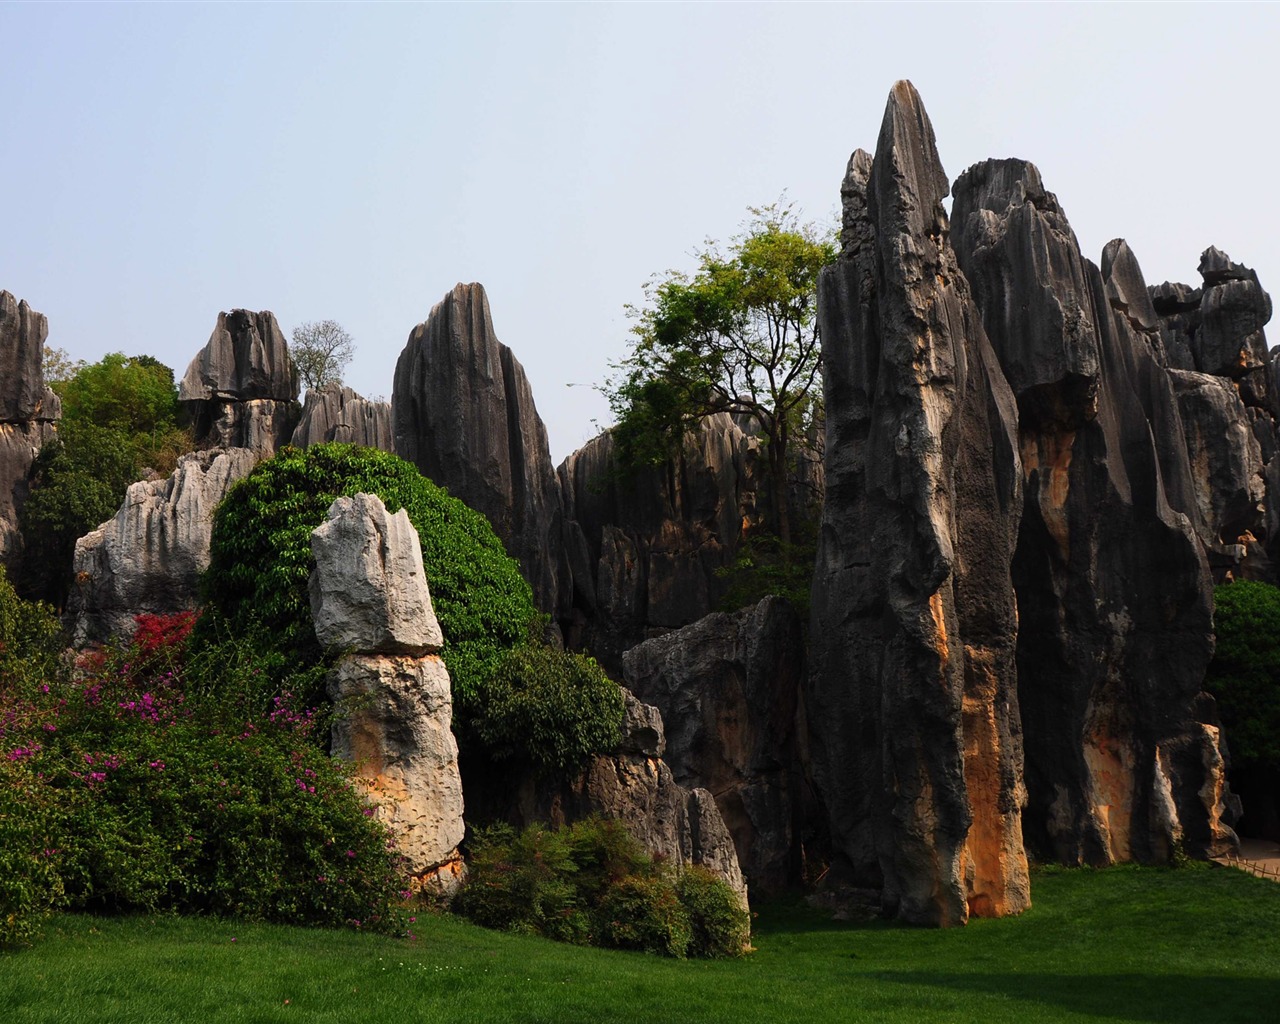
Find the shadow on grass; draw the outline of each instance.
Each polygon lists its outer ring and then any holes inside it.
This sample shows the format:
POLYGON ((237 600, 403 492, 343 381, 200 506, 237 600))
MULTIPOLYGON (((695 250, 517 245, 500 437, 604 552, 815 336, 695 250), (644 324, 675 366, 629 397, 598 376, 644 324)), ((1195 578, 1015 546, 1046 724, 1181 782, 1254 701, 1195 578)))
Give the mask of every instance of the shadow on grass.
MULTIPOLYGON (((1101 974, 1091 975, 1036 973, 954 973, 881 971, 866 975, 879 981, 1019 999, 1031 1004, 1048 1004, 1089 1017, 1158 1022, 1162 1024, 1251 1024, 1272 1018, 1280 1006, 1280 984, 1273 978, 1175 974, 1101 974)), ((1028 1006, 1028 1019, 1035 1019, 1034 1011, 1028 1006)))

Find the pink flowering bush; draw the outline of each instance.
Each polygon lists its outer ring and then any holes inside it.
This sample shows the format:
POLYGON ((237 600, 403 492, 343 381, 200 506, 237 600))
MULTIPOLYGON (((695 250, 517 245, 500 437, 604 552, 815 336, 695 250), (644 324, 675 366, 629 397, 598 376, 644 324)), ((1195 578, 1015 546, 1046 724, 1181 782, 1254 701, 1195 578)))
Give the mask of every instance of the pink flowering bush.
POLYGON ((28 942, 41 913, 60 906, 106 912, 171 910, 231 915, 247 919, 403 930, 403 867, 384 827, 370 813, 344 766, 330 759, 322 745, 328 724, 289 691, 269 694, 256 657, 228 639, 192 663, 185 654, 192 618, 143 617, 132 643, 67 662, 18 660, 0 674, 0 946, 28 942))

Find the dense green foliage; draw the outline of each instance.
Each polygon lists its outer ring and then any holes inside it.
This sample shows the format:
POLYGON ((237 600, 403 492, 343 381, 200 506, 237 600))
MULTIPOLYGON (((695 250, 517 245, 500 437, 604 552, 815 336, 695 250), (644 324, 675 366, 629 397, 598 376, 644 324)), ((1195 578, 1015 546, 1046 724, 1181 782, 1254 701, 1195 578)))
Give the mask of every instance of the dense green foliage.
POLYGON ((1206 688, 1216 697, 1234 762, 1238 768, 1280 769, 1280 589, 1261 582, 1238 581, 1215 588, 1215 615, 1216 651, 1206 679, 1206 688))
POLYGON ((55 905, 104 910, 208 912, 258 920, 396 927, 404 884, 387 835, 350 782, 347 767, 327 757, 310 734, 318 721, 315 709, 297 706, 289 693, 267 697, 267 685, 249 650, 224 646, 193 665, 184 655, 192 614, 170 617, 140 616, 136 637, 126 648, 82 655, 77 665, 34 670, 35 658, 0 676, 0 935, 0 945, 27 942, 40 915, 55 905))
POLYGON ((783 597, 792 605, 807 629, 817 547, 814 524, 807 521, 799 533, 805 538, 785 545, 775 536, 767 534, 752 535, 738 548, 733 563, 717 571, 717 576, 726 580, 728 585, 720 604, 722 610, 729 611, 753 606, 766 596, 775 595, 783 597))
POLYGON ((473 838, 469 877, 457 903, 462 914, 487 927, 571 942, 653 952, 676 957, 732 957, 743 953, 749 934, 748 917, 725 882, 700 869, 675 875, 649 857, 621 822, 592 818, 555 830, 536 823, 518 833, 506 826, 494 826, 473 838))
POLYGON ((804 436, 818 412, 821 354, 816 311, 817 276, 835 256, 835 244, 811 225, 801 224, 789 204, 750 210, 753 218, 725 251, 712 244, 698 254, 698 269, 692 277, 675 271, 656 278, 646 287, 647 305, 629 310, 636 322, 631 350, 605 389, 618 422, 612 431, 621 461, 631 464, 659 463, 677 454, 680 439, 697 419, 714 412, 746 413, 757 423, 766 449, 773 493, 774 530, 784 543, 791 543, 785 479, 795 441, 804 436))
POLYGON ((1273 1019, 1280 980, 1280 886, 1227 869, 1175 870, 1121 868, 1034 873, 1035 906, 1019 918, 973 921, 961 930, 924 930, 877 923, 838 922, 799 903, 763 905, 755 922, 751 956, 715 961, 687 961, 579 947, 480 928, 450 916, 418 918, 413 941, 364 933, 293 928, 198 918, 65 916, 52 921, 40 946, 0 959, 0 1003, 10 1019, 28 1024, 63 1024, 71 1020, 120 1021, 250 1020, 275 1024, 303 1019, 314 1024, 454 1024, 477 1021, 571 1024, 742 1024, 746 1022, 875 1022, 879 1024, 1079 1024, 1085 1020, 1122 1024, 1252 1024, 1273 1019))
POLYGON ((482 683, 470 726, 494 760, 522 760, 544 774, 570 773, 581 766, 591 754, 617 748, 624 705, 621 690, 592 658, 540 644, 528 644, 512 649, 482 683))
POLYGON ((64 605, 68 592, 75 541, 115 514, 129 485, 149 470, 163 474, 172 471, 180 454, 190 449, 190 437, 179 425, 179 408, 172 370, 147 355, 130 358, 115 352, 93 364, 73 366, 70 375, 52 385, 63 401, 63 416, 56 438, 43 447, 32 469, 32 489, 20 513, 24 552, 19 580, 24 594, 64 605))
POLYGON ((511 648, 526 641, 536 617, 531 590, 484 518, 422 476, 413 465, 387 453, 351 445, 325 444, 301 449, 285 447, 232 489, 215 514, 210 565, 205 579, 208 612, 198 631, 202 639, 220 627, 237 636, 250 637, 261 649, 284 652, 292 662, 315 663, 320 654, 313 630, 307 586, 313 563, 309 534, 323 522, 334 499, 362 492, 377 494, 392 513, 404 507, 417 531, 434 606, 446 640, 443 655, 453 681, 455 702, 463 708, 474 704, 481 682, 511 648))

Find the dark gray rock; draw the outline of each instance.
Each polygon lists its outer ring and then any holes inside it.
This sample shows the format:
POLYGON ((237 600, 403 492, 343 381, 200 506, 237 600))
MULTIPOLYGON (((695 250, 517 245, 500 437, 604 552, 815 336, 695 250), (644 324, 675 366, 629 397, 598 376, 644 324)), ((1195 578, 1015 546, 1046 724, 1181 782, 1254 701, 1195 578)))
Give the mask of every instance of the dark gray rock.
POLYGON ((190 363, 179 385, 179 397, 191 419, 197 449, 245 447, 266 458, 289 441, 298 420, 297 403, 298 387, 285 340, 273 313, 237 309, 219 314, 217 323, 206 345, 190 363))
POLYGON ((1043 858, 1097 864, 1120 860, 1167 860, 1180 842, 1197 855, 1219 851, 1235 841, 1225 821, 1224 778, 1204 775, 1220 763, 1216 734, 1201 686, 1212 649, 1211 581, 1196 527, 1203 521, 1173 385, 1154 342, 1151 314, 1188 301, 1188 294, 1164 285, 1149 311, 1140 302, 1140 270, 1124 242, 1110 243, 1100 269, 1082 257, 1057 200, 1038 187, 1039 173, 1024 161, 987 161, 966 171, 956 183, 953 238, 963 272, 973 284, 989 337, 1005 365, 1018 400, 1025 510, 1013 570, 1019 608, 1018 693, 1025 733, 1027 806, 1023 822, 1029 848, 1043 858), (1177 773, 1169 767, 1173 749, 1182 750, 1177 773))
POLYGON ((564 512, 566 560, 560 614, 571 646, 585 645, 612 671, 620 668, 622 652, 647 637, 692 623, 715 610, 728 585, 718 572, 731 564, 746 533, 761 520, 757 504, 763 463, 758 440, 743 430, 729 414, 707 416, 685 439, 678 457, 662 466, 622 472, 617 465, 611 435, 604 433, 567 458, 558 470, 564 512))
POLYGON ((43 373, 43 349, 48 330, 46 318, 6 291, 0 291, 0 565, 13 567, 17 562, 21 546, 18 514, 27 497, 31 467, 42 446, 56 436, 55 424, 61 414, 60 399, 45 385, 43 373))
POLYGON ((801 875, 800 813, 803 776, 800 741, 802 718, 799 700, 805 660, 800 621, 791 606, 779 597, 767 597, 755 607, 731 614, 715 613, 693 624, 635 646, 624 654, 624 681, 638 699, 655 706, 667 724, 665 758, 680 786, 710 790, 734 840, 739 863, 753 892, 777 892, 795 883, 801 875))
MULTIPOLYGON (((844 250, 820 278, 819 304, 825 368, 827 497, 813 590, 811 671, 806 701, 815 778, 830 814, 834 874, 859 884, 880 883, 885 910, 913 923, 957 924, 974 915, 1014 914, 1029 905, 1029 882, 1020 826, 1022 757, 1015 669, 1017 615, 1009 572, 1022 504, 1015 404, 949 244, 943 200, 949 191, 927 116, 911 83, 899 81, 890 95, 874 159, 855 152, 844 181, 844 250)), ((1070 373, 1091 373, 1097 356, 1092 337, 1082 333, 1074 350, 1059 354, 1070 373)), ((1061 371, 1026 358, 1017 364, 1030 387, 1061 371)))
POLYGON ((25 300, 19 301, 8 291, 0 291, 0 423, 53 422, 61 417, 60 401, 45 384, 43 373, 43 350, 48 331, 47 320, 44 315, 31 309, 25 300))
POLYGON ((351 389, 339 384, 330 384, 307 391, 300 421, 293 432, 290 443, 296 447, 328 442, 350 443, 394 453, 393 423, 390 403, 367 400, 351 389))
POLYGON ((543 611, 555 610, 562 551, 559 497, 544 424, 538 415, 523 367, 496 337, 486 293, 480 284, 458 285, 432 310, 427 320, 413 329, 396 365, 393 398, 393 432, 395 453, 416 465, 426 476, 487 517, 510 555, 517 559, 543 611))

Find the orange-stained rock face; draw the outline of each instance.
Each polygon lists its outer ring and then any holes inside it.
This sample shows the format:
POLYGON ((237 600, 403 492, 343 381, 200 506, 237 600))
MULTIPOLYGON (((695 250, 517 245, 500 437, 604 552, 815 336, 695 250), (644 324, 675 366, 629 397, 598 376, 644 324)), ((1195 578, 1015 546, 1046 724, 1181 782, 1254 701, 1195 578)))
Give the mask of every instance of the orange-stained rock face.
POLYGON ((1000 691, 993 653, 965 645, 966 680, 963 710, 965 780, 973 819, 966 840, 964 873, 970 915, 982 917, 997 917, 1020 912, 1030 906, 1029 870, 1022 837, 1020 811, 1026 799, 1020 776, 1020 761, 1002 746, 996 703, 1000 691), (1010 788, 1010 777, 1016 780, 1010 788))

